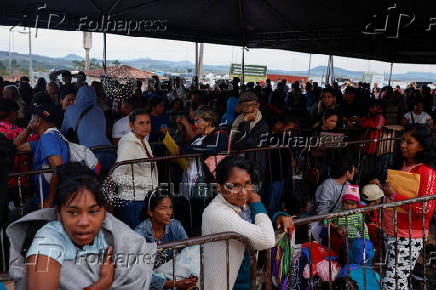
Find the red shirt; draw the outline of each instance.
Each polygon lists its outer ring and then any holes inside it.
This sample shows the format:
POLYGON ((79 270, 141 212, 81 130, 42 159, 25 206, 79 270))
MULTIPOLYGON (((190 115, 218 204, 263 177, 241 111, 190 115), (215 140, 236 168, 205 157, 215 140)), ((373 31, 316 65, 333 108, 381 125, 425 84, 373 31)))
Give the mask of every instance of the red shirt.
MULTIPOLYGON (((381 113, 376 114, 378 115, 373 116, 369 116, 359 125, 363 128, 365 128, 369 129, 369 134, 368 139, 371 140, 377 139, 380 137, 381 129, 383 128, 385 121, 385 119, 381 113)), ((370 142, 372 143, 368 143, 365 147, 365 153, 368 154, 372 154, 376 153, 376 142, 370 142)))
MULTIPOLYGON (((422 221, 424 212, 425 218, 425 223, 426 235, 428 235, 428 231, 429 223, 432 217, 435 207, 435 200, 423 203, 413 203, 411 206, 411 238, 422 238, 423 223, 422 221)), ((407 172, 420 174, 420 183, 418 197, 435 195, 436 191, 436 173, 434 169, 424 164, 419 164, 412 166, 403 168, 402 170, 407 172)), ((409 205, 405 205, 398 208, 397 215, 397 226, 398 236, 409 238, 409 205)), ((393 209, 383 210, 383 219, 382 223, 384 231, 389 235, 394 236, 394 227, 393 220, 394 216, 393 209)), ((394 194, 393 199, 395 201, 406 200, 410 198, 397 194, 394 194)))

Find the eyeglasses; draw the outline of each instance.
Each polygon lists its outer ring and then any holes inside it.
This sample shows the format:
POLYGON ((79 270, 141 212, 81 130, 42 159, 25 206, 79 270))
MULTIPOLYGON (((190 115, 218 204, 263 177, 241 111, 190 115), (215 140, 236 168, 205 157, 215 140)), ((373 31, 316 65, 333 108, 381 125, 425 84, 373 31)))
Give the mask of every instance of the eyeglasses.
POLYGON ((197 118, 199 119, 194 119, 194 123, 199 123, 200 121, 207 122, 207 121, 202 118, 197 118))
POLYGON ((241 104, 240 107, 243 108, 247 108, 255 106, 257 103, 258 102, 252 102, 254 103, 249 103, 241 104))
POLYGON ((248 191, 252 191, 256 186, 252 184, 247 184, 243 186, 230 183, 225 183, 224 186, 224 188, 234 194, 236 194, 242 192, 242 190, 248 191))

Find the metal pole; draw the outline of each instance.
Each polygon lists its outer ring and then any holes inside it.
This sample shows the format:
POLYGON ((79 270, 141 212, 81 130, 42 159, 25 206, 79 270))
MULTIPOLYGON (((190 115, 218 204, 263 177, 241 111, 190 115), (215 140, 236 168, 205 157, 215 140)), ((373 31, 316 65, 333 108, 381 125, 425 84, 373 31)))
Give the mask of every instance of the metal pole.
POLYGON ((198 75, 199 79, 201 79, 203 74, 203 59, 204 47, 204 43, 200 43, 199 49, 198 66, 198 75))
POLYGON ((198 72, 199 74, 198 69, 198 44, 196 41, 195 46, 195 76, 197 80, 198 78, 198 72))
POLYGON ((106 49, 106 34, 104 31, 103 36, 103 40, 104 44, 103 49, 103 66, 104 72, 106 75, 107 70, 107 66, 106 49))
POLYGON ((391 86, 392 75, 393 67, 393 62, 391 62, 390 67, 390 72, 388 85, 391 86))
POLYGON ((244 84, 244 80, 245 70, 244 65, 245 67, 245 61, 244 57, 245 53, 245 48, 243 45, 242 49, 242 53, 241 68, 241 85, 244 84))
POLYGON ((330 55, 330 81, 332 86, 335 81, 334 68, 334 59, 333 55, 330 55))
POLYGON ((29 27, 29 59, 29 71, 30 83, 33 88, 34 82, 33 74, 32 61, 32 57, 31 40, 31 28, 29 27))
POLYGON ((329 83, 330 75, 331 71, 330 73, 330 55, 329 55, 327 68, 326 69, 325 81, 326 85, 329 83))
POLYGON ((89 53, 89 49, 87 48, 85 48, 85 54, 86 52, 85 61, 85 71, 89 71, 90 64, 89 53))
POLYGON ((308 72, 308 81, 310 81, 311 69, 311 64, 312 54, 310 53, 309 61, 308 72))
POLYGON ((12 79, 12 74, 11 57, 12 53, 11 52, 11 33, 14 27, 11 27, 9 30, 9 48, 8 52, 9 60, 9 64, 10 76, 12 79))

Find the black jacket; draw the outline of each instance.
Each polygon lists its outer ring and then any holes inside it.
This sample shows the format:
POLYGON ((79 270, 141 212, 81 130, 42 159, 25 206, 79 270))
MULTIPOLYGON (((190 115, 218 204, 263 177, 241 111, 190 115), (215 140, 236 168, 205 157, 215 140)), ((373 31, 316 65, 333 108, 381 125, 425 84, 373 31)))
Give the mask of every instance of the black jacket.
MULTIPOLYGON (((252 148, 266 147, 269 144, 267 143, 269 131, 269 127, 266 121, 262 118, 259 122, 258 121, 251 131, 250 128, 250 124, 244 121, 239 124, 237 131, 232 131, 231 134, 231 148, 234 150, 242 150, 252 148)), ((263 181, 265 177, 266 171, 266 155, 265 151, 256 151, 254 152, 248 152, 244 154, 247 159, 254 163, 255 167, 259 170, 257 171, 259 181, 263 181)))

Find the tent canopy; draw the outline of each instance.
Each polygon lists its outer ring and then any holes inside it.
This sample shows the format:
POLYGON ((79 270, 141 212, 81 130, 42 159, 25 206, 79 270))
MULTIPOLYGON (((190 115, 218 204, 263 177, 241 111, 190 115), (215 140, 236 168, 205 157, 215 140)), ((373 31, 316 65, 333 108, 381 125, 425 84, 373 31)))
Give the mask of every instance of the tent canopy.
POLYGON ((417 63, 436 64, 436 50, 433 46, 436 35, 436 1, 381 1, 369 0, 365 1, 321 0, 298 1, 292 0, 171 0, 78 0, 74 1, 56 0, 47 0, 43 2, 32 0, 7 0, 0 6, 0 25, 16 26, 15 25, 65 30, 83 30, 141 37, 149 37, 240 46, 246 46, 252 48, 268 48, 370 59, 399 63, 417 63))

